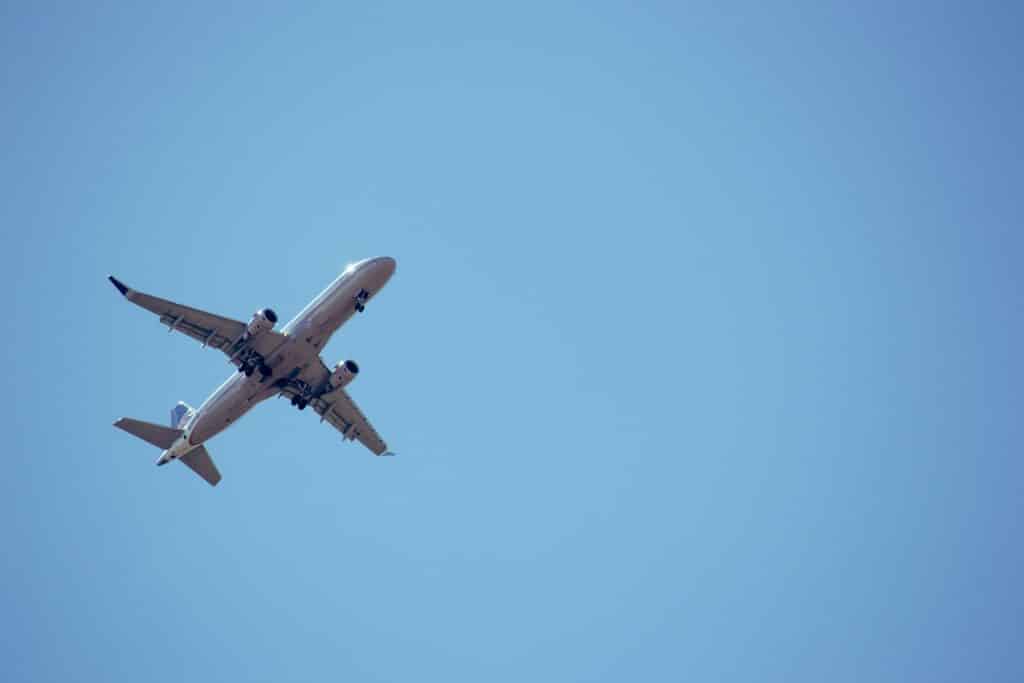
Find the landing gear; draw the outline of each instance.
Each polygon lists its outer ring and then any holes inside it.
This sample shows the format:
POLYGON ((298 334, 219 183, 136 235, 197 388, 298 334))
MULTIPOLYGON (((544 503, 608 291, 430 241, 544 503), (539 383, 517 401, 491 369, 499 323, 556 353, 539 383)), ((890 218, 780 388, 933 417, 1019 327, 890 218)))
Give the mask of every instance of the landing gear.
POLYGON ((300 411, 305 409, 309 402, 314 398, 312 388, 307 384, 300 381, 296 381, 294 386, 299 392, 292 396, 291 401, 291 405, 297 407, 300 411))
POLYGON ((238 352, 238 373, 244 373, 246 377, 251 377, 254 372, 258 370, 261 376, 261 383, 272 375, 272 368, 267 364, 262 356, 249 348, 245 348, 238 352))
POLYGON ((358 312, 363 312, 365 309, 365 304, 368 299, 370 295, 369 291, 361 288, 355 297, 355 310, 358 312))

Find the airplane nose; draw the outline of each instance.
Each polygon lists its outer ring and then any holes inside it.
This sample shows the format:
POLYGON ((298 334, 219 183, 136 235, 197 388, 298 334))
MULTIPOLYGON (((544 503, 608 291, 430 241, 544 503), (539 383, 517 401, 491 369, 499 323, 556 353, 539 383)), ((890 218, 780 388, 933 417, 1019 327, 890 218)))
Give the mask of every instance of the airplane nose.
POLYGON ((385 279, 389 279, 396 269, 397 263, 395 259, 390 257, 379 257, 373 260, 374 268, 378 270, 385 279))
POLYGON ((359 272, 364 279, 371 291, 376 291, 386 284, 396 270, 397 263, 395 259, 387 256, 364 259, 350 266, 351 271, 359 272))

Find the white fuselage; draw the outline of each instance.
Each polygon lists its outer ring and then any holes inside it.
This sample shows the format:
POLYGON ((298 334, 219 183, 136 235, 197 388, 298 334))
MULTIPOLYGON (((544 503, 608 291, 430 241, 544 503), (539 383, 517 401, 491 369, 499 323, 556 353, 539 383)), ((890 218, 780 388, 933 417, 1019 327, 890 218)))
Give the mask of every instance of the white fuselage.
MULTIPOLYGON (((307 382, 321 373, 319 354, 334 332, 356 313, 355 302, 360 291, 368 292, 363 301, 370 301, 389 280, 395 269, 395 260, 389 257, 377 257, 351 265, 292 320, 280 330, 286 339, 264 360, 273 372, 273 379, 284 377, 307 382)), ((162 454, 158 464, 179 458, 230 426, 257 404, 279 393, 280 389, 271 381, 262 381, 259 373, 246 374, 236 372, 210 395, 181 428, 185 433, 162 454)))

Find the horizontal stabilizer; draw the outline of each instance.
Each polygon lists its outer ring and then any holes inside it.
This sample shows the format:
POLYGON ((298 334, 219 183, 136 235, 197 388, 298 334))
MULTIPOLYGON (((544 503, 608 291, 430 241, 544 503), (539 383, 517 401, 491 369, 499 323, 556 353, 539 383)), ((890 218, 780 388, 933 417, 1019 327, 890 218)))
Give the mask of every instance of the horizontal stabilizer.
POLYGON ((181 436, 183 430, 171 428, 165 426, 129 418, 122 418, 115 422, 114 426, 127 432, 161 449, 168 449, 181 436))
POLYGON ((180 457, 181 461, 212 486, 216 486, 221 479, 221 475, 212 460, 208 452, 204 446, 200 446, 180 457))

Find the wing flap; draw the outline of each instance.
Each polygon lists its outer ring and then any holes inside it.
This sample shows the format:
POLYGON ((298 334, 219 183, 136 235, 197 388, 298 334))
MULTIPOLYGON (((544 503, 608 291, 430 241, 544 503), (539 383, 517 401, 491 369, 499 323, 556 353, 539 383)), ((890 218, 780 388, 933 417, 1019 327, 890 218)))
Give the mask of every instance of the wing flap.
POLYGON ((231 333, 221 333, 222 326, 213 326, 201 324, 196 317, 187 317, 183 312, 176 316, 166 314, 160 315, 160 322, 168 327, 170 331, 176 331, 184 334, 202 343, 207 346, 227 352, 241 335, 241 331, 237 333, 237 337, 233 334, 236 330, 232 328, 231 333))

